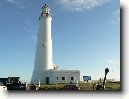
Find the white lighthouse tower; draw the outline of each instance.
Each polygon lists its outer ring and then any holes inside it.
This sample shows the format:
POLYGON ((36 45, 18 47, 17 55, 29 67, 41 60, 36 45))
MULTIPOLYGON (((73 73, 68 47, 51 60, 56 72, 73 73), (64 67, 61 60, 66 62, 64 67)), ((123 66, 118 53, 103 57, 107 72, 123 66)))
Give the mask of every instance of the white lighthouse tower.
POLYGON ((45 4, 42 8, 42 12, 39 18, 39 28, 37 36, 37 40, 36 51, 35 55, 34 68, 30 84, 38 84, 40 81, 43 84, 47 84, 64 83, 77 83, 75 82, 80 81, 80 71, 78 70, 59 70, 58 65, 53 65, 52 58, 52 45, 51 28, 51 20, 52 20, 50 11, 49 7, 45 4))
POLYGON ((52 54, 52 44, 51 29, 51 20, 52 20, 50 11, 49 7, 45 4, 42 8, 42 11, 40 16, 39 17, 39 27, 37 37, 37 42, 36 49, 35 58, 34 65, 34 69, 31 80, 31 83, 36 83, 40 80, 42 83, 43 77, 44 76, 46 71, 50 69, 53 69, 52 54))

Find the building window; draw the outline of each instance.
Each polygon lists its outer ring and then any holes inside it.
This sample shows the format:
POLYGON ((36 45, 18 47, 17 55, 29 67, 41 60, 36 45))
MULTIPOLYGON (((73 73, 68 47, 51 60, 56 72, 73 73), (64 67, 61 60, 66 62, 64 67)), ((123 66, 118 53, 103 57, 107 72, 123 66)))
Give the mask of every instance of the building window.
POLYGON ((57 79, 58 81, 58 76, 57 79))
POLYGON ((71 80, 74 80, 74 77, 71 77, 71 80))
POLYGON ((62 77, 62 80, 65 80, 65 77, 62 77))

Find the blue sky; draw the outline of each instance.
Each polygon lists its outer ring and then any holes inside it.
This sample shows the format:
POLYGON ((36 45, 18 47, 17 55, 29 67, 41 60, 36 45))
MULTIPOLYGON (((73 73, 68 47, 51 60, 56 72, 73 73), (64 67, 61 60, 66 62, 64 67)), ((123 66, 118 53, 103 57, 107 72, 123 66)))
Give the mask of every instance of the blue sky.
POLYGON ((53 51, 53 64, 59 64, 60 69, 71 69, 69 70, 75 69, 80 70, 81 74, 81 78, 84 75, 91 75, 93 79, 98 79, 104 75, 104 69, 109 67, 110 72, 108 73, 107 78, 111 78, 120 79, 120 18, 119 13, 120 5, 119 0, 0 0, 0 59, 0 77, 18 76, 22 78, 20 80, 29 82, 31 78, 34 66, 35 51, 36 45, 36 35, 38 31, 38 18, 41 12, 41 7, 46 3, 48 4, 51 10, 52 18, 52 29, 53 51))

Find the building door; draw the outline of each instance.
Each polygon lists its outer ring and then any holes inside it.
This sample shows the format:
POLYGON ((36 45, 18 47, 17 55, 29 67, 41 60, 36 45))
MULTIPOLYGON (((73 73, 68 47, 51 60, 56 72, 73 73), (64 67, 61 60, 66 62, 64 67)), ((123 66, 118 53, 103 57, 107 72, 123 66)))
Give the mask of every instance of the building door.
POLYGON ((49 77, 46 77, 46 84, 49 84, 49 77))

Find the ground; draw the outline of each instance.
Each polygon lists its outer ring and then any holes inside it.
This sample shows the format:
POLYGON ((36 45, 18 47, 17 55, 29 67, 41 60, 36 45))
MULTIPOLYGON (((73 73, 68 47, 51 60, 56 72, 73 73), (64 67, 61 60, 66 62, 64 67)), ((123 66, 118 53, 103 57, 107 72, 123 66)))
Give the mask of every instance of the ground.
MULTIPOLYGON (((40 90, 58 90, 62 88, 65 84, 52 84, 50 85, 42 84, 40 88, 40 90)), ((116 91, 114 90, 119 91, 120 91, 120 82, 109 82, 105 84, 105 89, 103 90, 108 90, 111 91, 109 90, 113 91, 112 90, 116 91)), ((93 90, 93 84, 95 83, 82 83, 78 85, 82 91, 93 90)))

